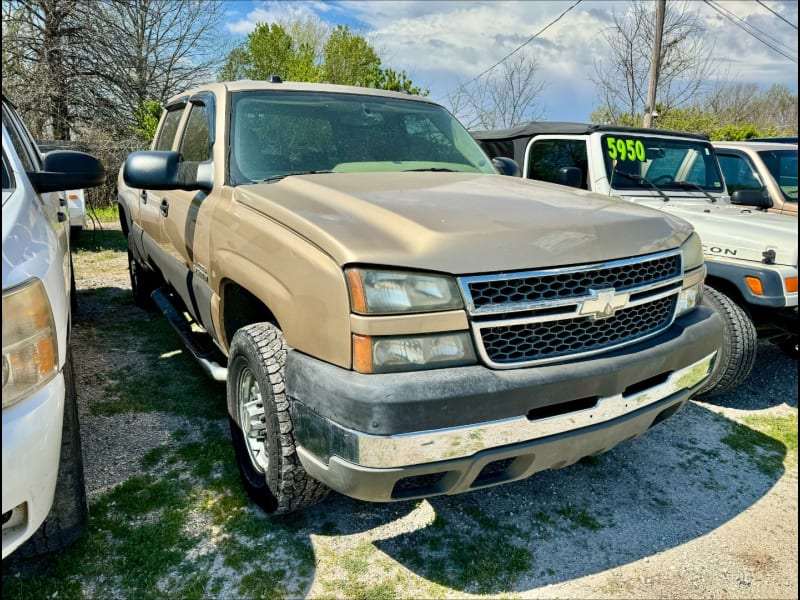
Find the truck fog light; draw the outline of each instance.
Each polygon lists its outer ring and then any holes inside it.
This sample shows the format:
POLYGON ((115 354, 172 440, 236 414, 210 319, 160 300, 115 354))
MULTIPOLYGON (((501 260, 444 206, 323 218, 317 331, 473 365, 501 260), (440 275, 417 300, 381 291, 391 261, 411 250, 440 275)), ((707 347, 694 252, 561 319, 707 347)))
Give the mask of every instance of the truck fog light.
POLYGON ((364 373, 382 373, 421 370, 475 364, 476 360, 471 338, 468 332, 449 333, 408 336, 375 337, 353 334, 353 364, 355 370, 364 373))
POLYGON ((676 316, 680 316, 696 308, 701 303, 706 269, 704 265, 685 274, 683 286, 684 286, 679 295, 677 305, 676 316))
POLYGON ((762 296, 764 292, 761 280, 759 278, 751 276, 746 276, 745 279, 747 285, 751 292, 758 296, 762 296))
POLYGON ((677 316, 684 314, 696 308, 700 304, 702 297, 702 283, 689 288, 683 289, 680 294, 678 299, 677 316))

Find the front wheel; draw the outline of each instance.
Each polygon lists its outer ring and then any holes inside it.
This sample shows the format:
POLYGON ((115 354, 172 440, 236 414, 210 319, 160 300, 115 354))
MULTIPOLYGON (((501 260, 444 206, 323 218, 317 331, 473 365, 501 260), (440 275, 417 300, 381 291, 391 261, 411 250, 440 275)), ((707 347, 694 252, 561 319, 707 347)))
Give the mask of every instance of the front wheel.
POLYGON ((72 366, 71 353, 69 349, 64 369, 65 389, 65 401, 63 417, 61 448, 54 499, 49 514, 36 533, 21 546, 19 551, 22 556, 30 557, 64 549, 79 539, 85 531, 88 520, 88 515, 77 403, 72 366))
POLYGON ((310 477, 302 466, 297 455, 294 431, 284 384, 284 372, 286 345, 282 332, 269 323, 255 323, 239 329, 232 339, 228 363, 227 396, 230 425, 238 468, 245 488, 252 499, 268 513, 285 514, 313 505, 328 496, 329 488, 310 477))
POLYGON ((706 285, 702 303, 714 309, 723 318, 723 343, 718 352, 711 376, 698 394, 705 396, 713 396, 732 390, 743 382, 749 375, 755 363, 757 346, 757 334, 754 324, 745 311, 726 295, 706 285))

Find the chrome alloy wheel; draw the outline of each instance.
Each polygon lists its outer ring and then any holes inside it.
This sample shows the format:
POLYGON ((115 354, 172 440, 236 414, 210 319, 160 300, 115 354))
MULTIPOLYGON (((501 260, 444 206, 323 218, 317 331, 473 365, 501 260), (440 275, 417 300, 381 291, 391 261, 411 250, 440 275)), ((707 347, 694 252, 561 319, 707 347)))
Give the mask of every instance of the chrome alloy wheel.
POLYGON ((237 401, 239 412, 240 426, 251 463, 256 470, 261 473, 266 473, 269 465, 269 459, 266 447, 266 421, 264 404, 260 387, 257 380, 249 366, 244 366, 239 374, 237 388, 237 401))

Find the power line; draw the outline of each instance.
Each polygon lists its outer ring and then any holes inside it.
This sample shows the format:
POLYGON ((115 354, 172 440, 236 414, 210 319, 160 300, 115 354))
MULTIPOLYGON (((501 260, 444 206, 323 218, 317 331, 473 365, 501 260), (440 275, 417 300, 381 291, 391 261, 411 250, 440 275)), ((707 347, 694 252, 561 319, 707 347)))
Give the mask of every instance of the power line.
MULTIPOLYGON (((757 32, 768 39, 773 43, 783 47, 783 49, 791 52, 793 48, 779 41, 766 32, 761 30, 735 14, 730 9, 724 8, 721 5, 717 7, 726 13, 727 13, 726 18, 735 19, 743 26, 748 33, 760 41, 766 43, 766 41, 755 35, 752 31, 757 32)), ((711 4, 714 0, 706 3, 711 4)))
MULTIPOLYGON (((755 31, 760 31, 737 16, 733 13, 716 5, 713 0, 704 0, 706 4, 710 6, 714 10, 750 35, 781 55, 797 64, 798 59, 772 44, 754 33, 751 29, 755 29, 755 31)), ((773 43, 782 45, 789 48, 763 32, 761 33, 769 38, 773 43)))
POLYGON ((468 85, 474 82, 507 60, 522 48, 530 43, 558 21, 569 12, 582 2, 582 0, 577 0, 576 2, 565 10, 556 18, 522 44, 509 53, 496 63, 480 73, 472 79, 456 88, 450 93, 454 93, 462 89, 468 85))
POLYGON ((757 0, 758 3, 774 15, 792 27, 796 30, 798 30, 798 26, 792 23, 785 18, 780 14, 772 9, 768 6, 761 0, 757 0))

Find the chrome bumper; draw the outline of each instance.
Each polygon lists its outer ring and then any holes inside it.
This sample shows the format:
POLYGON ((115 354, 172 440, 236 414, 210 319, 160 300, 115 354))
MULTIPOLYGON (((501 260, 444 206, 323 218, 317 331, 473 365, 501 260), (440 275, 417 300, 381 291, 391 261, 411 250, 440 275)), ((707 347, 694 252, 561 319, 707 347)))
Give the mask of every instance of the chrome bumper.
POLYGON ((678 392, 691 389, 701 383, 710 373, 717 353, 713 352, 700 360, 669 375, 665 381, 627 396, 620 394, 600 398, 593 407, 555 416, 533 420, 523 416, 457 427, 390 435, 373 435, 347 428, 317 414, 298 403, 293 406, 295 425, 300 434, 297 439, 313 440, 313 447, 301 448, 304 452, 315 456, 321 462, 327 465, 334 456, 362 467, 373 468, 394 468, 468 457, 485 450, 543 438, 610 421, 661 401, 678 392))

